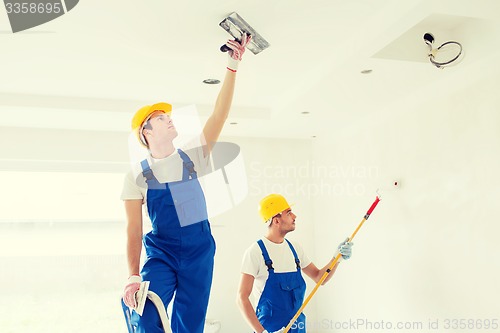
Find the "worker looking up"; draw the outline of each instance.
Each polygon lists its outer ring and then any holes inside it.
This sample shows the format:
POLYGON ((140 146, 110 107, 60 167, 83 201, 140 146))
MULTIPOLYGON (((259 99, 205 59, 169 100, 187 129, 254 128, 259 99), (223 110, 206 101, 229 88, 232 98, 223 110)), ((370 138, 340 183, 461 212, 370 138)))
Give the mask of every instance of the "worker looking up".
MULTIPOLYGON (((285 238, 288 233, 294 231, 296 217, 285 198, 278 194, 271 194, 260 200, 259 213, 268 227, 266 236, 253 244, 247 249, 244 255, 241 271, 242 273, 238 293, 237 302, 244 317, 254 332, 260 333, 283 332, 286 327, 302 305, 306 288, 306 284, 302 275, 302 271, 310 278, 317 283, 336 257, 336 254, 329 263, 321 269, 317 268, 306 255, 300 245, 285 238), (250 298, 252 291, 256 294, 257 305, 255 311, 250 298)), ((305 316, 302 312, 288 332, 301 333, 306 333, 305 316)), ((344 260, 349 259, 352 252, 352 244, 346 240, 339 245, 338 250, 344 260)), ((324 284, 331 278, 337 267, 337 263, 324 281, 324 284)))
MULTIPOLYGON (((140 287, 140 281, 150 281, 149 290, 159 295, 166 307, 173 300, 171 320, 171 328, 174 333, 203 333, 213 274, 215 247, 215 242, 212 236, 203 192, 197 178, 197 171, 207 166, 210 152, 222 129, 230 110, 235 85, 236 71, 250 37, 244 34, 240 42, 231 40, 226 44, 229 48, 229 62, 223 83, 216 102, 214 110, 204 126, 199 145, 200 149, 185 151, 174 147, 173 140, 178 134, 172 118, 172 105, 163 102, 146 106, 138 110, 132 120, 132 128, 139 140, 149 151, 149 156, 141 162, 141 173, 137 179, 130 173, 126 176, 121 198, 124 199, 127 218, 127 254, 129 278, 124 291, 123 302, 132 309, 137 306, 135 296, 140 287), (143 236, 143 223, 142 208, 144 204, 152 224, 152 231, 143 236), (140 263, 142 242, 146 252, 146 261, 140 271, 140 263)), ((142 316, 133 311, 129 321, 136 333, 149 333, 164 332, 157 309, 151 301, 147 299, 142 316)))

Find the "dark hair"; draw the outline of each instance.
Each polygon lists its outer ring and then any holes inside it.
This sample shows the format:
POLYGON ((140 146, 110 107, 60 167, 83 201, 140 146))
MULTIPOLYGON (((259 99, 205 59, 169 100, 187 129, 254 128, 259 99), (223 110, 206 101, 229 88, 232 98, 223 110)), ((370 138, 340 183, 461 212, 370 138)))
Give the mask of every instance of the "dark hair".
POLYGON ((279 213, 275 215, 271 218, 270 217, 270 221, 268 227, 270 227, 273 223, 274 218, 281 216, 281 213, 279 213))
POLYGON ((152 128, 152 126, 150 122, 150 119, 148 119, 147 121, 146 119, 145 125, 144 123, 143 129, 146 129, 151 130, 152 128))

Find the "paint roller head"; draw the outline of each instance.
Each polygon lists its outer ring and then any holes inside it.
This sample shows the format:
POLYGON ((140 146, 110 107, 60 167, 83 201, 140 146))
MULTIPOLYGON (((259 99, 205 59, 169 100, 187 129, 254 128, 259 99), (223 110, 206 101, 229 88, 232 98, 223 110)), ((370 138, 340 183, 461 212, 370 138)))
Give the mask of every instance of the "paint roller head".
MULTIPOLYGON (((253 54, 257 54, 270 46, 270 44, 259 34, 240 16, 235 12, 230 14, 223 20, 218 24, 239 42, 241 42, 242 35, 245 33, 248 35, 252 36, 251 40, 246 46, 253 54)), ((222 45, 219 49, 223 52, 226 52, 230 50, 226 45, 222 45)))

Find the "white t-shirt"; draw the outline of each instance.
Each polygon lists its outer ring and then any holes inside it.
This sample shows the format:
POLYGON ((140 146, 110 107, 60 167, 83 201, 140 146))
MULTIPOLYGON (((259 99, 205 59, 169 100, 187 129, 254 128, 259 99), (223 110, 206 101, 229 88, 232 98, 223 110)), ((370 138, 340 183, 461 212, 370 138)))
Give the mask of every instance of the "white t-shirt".
MULTIPOLYGON (((262 252, 257 242, 254 242, 245 252, 242 263, 241 272, 247 274, 252 275, 255 279, 252 293, 254 306, 258 302, 265 286, 269 273, 263 257, 262 252)), ((273 267, 275 273, 293 272, 297 270, 294 256, 287 242, 284 241, 280 244, 273 243, 263 236, 262 240, 271 260, 273 261, 273 267)), ((289 240, 292 244, 300 261, 301 268, 307 267, 311 262, 304 252, 302 247, 296 242, 289 240)))
MULTIPOLYGON (((182 180, 183 171, 183 161, 176 148, 172 154, 165 158, 161 159, 156 159, 149 155, 147 159, 153 174, 160 183, 172 182, 182 180)), ((131 200, 142 199, 144 203, 146 200, 147 186, 142 172, 142 168, 139 161, 125 176, 121 196, 121 200, 131 200)), ((180 149, 186 153, 194 164, 195 171, 197 172, 199 177, 203 174, 210 172, 210 155, 204 156, 200 138, 180 149)))

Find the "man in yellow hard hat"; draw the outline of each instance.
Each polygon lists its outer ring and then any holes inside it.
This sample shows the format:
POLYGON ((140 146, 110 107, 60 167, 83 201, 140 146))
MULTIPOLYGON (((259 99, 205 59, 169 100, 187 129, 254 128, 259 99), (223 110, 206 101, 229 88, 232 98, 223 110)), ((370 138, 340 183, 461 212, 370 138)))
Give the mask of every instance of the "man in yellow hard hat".
MULTIPOLYGON (((199 333, 203 332, 213 274, 215 242, 211 232, 204 195, 198 179, 198 170, 207 166, 209 154, 221 131, 230 110, 234 90, 237 67, 251 37, 244 34, 240 41, 230 40, 226 45, 230 48, 226 74, 212 114, 206 123, 199 141, 201 149, 186 151, 174 147, 173 140, 178 134, 171 117, 172 105, 163 102, 146 106, 137 111, 132 120, 132 129, 143 146, 147 147, 150 155, 140 163, 142 171, 136 180, 131 172, 126 176, 121 197, 125 202, 127 218, 127 253, 129 276, 123 295, 124 311, 128 307, 138 309, 136 295, 141 287, 141 281, 149 281, 149 290, 157 294, 166 308, 172 300, 171 328, 174 333, 199 333), (142 208, 144 204, 152 225, 152 231, 143 236, 143 223, 142 208), (142 241, 146 251, 146 261, 140 271, 140 264, 142 241)), ((146 300, 138 311, 125 312, 130 331, 147 333, 164 332, 158 311, 150 300, 146 300), (137 315, 142 311, 142 316, 137 315)))
MULTIPOLYGON (((242 273, 238 293, 237 302, 244 317, 254 332, 260 333, 283 332, 302 304, 304 297, 306 286, 301 271, 317 283, 331 264, 336 255, 332 259, 332 261, 321 269, 317 268, 306 255, 300 245, 285 238, 288 233, 295 230, 295 223, 296 217, 285 198, 279 194, 270 194, 260 201, 259 210, 262 220, 268 224, 267 235, 249 247, 245 252, 241 269, 242 273), (253 291, 255 295, 257 303, 255 311, 250 298, 253 291)), ((302 313, 288 332, 299 333, 306 332, 305 317, 302 313)), ((349 259, 352 252, 352 243, 345 241, 339 245, 338 249, 344 260, 349 259)), ((324 282, 325 283, 331 278, 338 265, 337 263, 324 282)))

